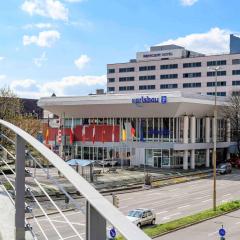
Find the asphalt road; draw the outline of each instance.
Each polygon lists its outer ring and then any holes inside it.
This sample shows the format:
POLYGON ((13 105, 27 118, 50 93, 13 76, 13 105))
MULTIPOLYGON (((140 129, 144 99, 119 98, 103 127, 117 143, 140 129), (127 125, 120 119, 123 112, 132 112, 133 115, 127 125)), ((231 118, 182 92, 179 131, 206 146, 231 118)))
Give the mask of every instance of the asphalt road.
POLYGON ((172 233, 163 236, 155 239, 158 240, 171 240, 176 239, 193 240, 191 239, 198 240, 215 240, 220 239, 220 237, 218 231, 222 228, 222 224, 226 232, 225 239, 228 240, 239 240, 240 238, 240 210, 237 211, 211 220, 209 220, 204 222, 172 233))
MULTIPOLYGON (((156 213, 157 219, 157 223, 162 223, 198 212, 212 207, 212 179, 202 179, 196 181, 174 185, 164 187, 155 189, 129 193, 119 194, 120 204, 120 209, 125 215, 130 210, 136 208, 150 208, 156 213)), ((229 175, 217 176, 217 202, 222 203, 236 199, 240 199, 240 171, 238 170, 229 175)), ((60 232, 64 235, 65 239, 80 239, 76 235, 66 224, 66 220, 58 215, 53 215, 49 217, 53 220, 52 222, 60 232)), ((83 238, 85 230, 84 216, 78 212, 69 212, 65 214, 69 220, 77 229, 83 238)), ((39 220, 48 234, 50 240, 60 239, 56 234, 46 218, 42 217, 39 220)), ((39 239, 44 239, 39 230, 37 232, 39 239)), ((37 225, 33 223, 33 228, 37 225)), ((106 197, 111 200, 110 196, 106 197)), ((182 238, 186 240, 188 238, 182 238)), ((205 237, 200 239, 206 239, 205 237)), ((239 235, 240 237, 240 230, 239 235)))

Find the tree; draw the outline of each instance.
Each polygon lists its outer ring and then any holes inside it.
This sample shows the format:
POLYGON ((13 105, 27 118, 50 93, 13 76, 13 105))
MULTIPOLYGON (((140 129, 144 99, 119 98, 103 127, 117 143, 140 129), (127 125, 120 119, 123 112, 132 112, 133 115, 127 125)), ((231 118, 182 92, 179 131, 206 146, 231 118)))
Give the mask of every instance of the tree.
POLYGON ((232 140, 237 142, 237 144, 238 156, 240 153, 240 96, 231 96, 229 99, 228 103, 222 108, 222 112, 225 118, 230 120, 231 128, 231 134, 232 140))

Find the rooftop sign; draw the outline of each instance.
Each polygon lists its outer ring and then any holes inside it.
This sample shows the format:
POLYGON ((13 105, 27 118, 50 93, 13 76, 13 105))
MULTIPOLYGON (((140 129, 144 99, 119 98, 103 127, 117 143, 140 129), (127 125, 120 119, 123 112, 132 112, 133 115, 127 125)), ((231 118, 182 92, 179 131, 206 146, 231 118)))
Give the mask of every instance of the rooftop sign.
POLYGON ((167 102, 167 96, 162 96, 158 98, 159 97, 151 97, 147 96, 145 97, 144 96, 137 98, 133 98, 132 101, 133 104, 151 103, 159 103, 166 104, 167 102))

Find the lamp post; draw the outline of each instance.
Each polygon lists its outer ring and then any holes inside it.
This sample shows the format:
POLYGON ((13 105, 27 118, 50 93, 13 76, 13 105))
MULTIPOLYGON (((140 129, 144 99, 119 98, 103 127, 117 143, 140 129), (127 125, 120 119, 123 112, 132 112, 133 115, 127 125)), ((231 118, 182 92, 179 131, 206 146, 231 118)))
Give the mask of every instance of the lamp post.
POLYGON ((213 128, 213 152, 212 156, 213 172, 213 210, 216 211, 216 151, 217 133, 217 108, 216 104, 217 98, 217 74, 220 68, 219 66, 214 67, 216 68, 211 68, 215 73, 215 84, 214 107, 214 111, 213 128))

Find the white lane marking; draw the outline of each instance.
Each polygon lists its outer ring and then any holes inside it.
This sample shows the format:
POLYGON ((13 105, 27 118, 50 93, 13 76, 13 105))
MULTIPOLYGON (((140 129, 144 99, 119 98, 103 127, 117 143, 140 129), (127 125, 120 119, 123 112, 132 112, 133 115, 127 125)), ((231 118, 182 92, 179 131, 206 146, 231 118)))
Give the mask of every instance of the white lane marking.
POLYGON ((204 203, 210 201, 212 201, 212 199, 209 199, 201 201, 204 203))
POLYGON ((169 211, 164 211, 156 213, 156 215, 163 214, 163 213, 167 213, 169 211))
POLYGON ((130 207, 128 206, 122 206, 124 207, 120 207, 120 209, 124 209, 130 207))
MULTIPOLYGON (((67 222, 66 221, 54 220, 51 219, 51 222, 62 223, 66 224, 67 222)), ((79 223, 71 222, 71 224, 81 226, 85 226, 85 224, 79 223)), ((42 220, 37 220, 40 221, 48 221, 48 219, 40 219, 42 220)))
POLYGON ((186 205, 178 207, 178 209, 186 208, 187 207, 192 206, 190 205, 186 205))
POLYGON ((182 213, 180 212, 177 213, 163 217, 162 220, 167 220, 174 216, 179 215, 182 213))
POLYGON ((218 233, 218 231, 213 232, 208 234, 209 237, 214 235, 218 233))
POLYGON ((240 222, 236 222, 235 224, 237 225, 240 224, 240 222))
POLYGON ((231 198, 225 199, 221 201, 222 203, 227 202, 228 202, 234 198, 232 196, 231 198))
POLYGON ((133 199, 134 198, 128 198, 124 199, 120 199, 121 201, 125 201, 133 199))
POLYGON ((209 197, 211 195, 204 195, 204 196, 193 198, 196 200, 202 199, 206 197, 209 197))
POLYGON ((168 190, 170 192, 178 190, 178 188, 176 188, 168 190))
POLYGON ((222 197, 229 196, 233 194, 227 193, 229 194, 222 195, 222 197))

